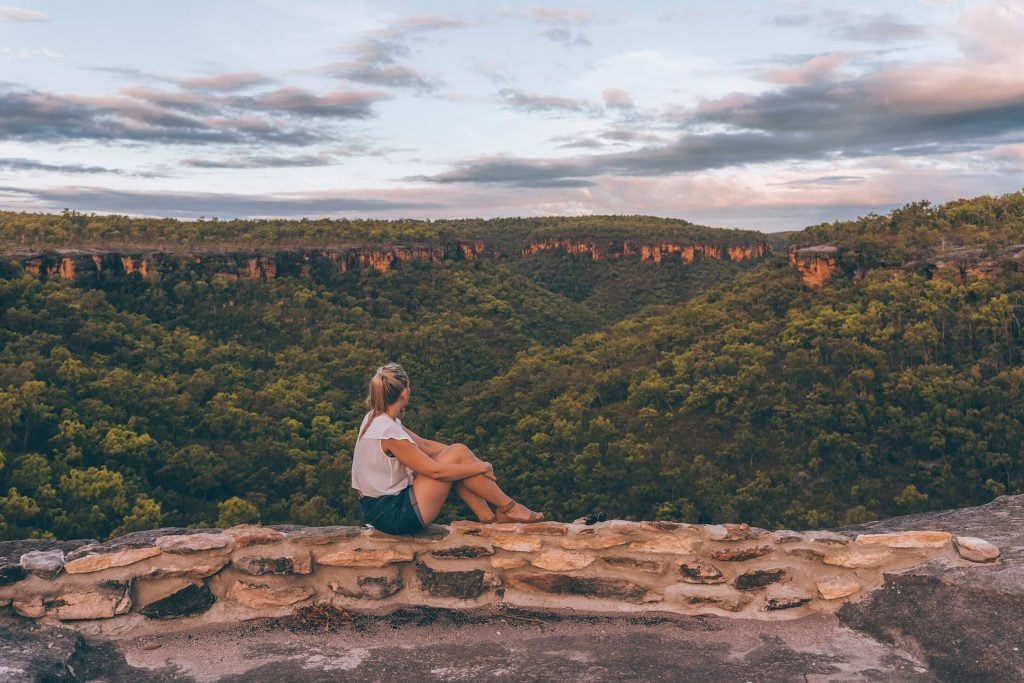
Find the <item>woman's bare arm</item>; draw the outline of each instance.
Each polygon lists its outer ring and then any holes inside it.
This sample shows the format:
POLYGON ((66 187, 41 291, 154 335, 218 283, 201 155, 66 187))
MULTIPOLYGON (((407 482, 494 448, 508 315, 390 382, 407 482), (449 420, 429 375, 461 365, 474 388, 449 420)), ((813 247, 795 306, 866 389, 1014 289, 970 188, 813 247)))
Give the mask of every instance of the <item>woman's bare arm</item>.
POLYGON ((442 481, 458 481, 481 474, 493 477, 493 471, 491 465, 485 462, 465 463, 445 463, 436 461, 425 453, 414 443, 401 439, 381 439, 381 447, 391 453, 404 465, 418 474, 442 481))
POLYGON ((421 451, 433 458, 440 454, 448 445, 439 442, 423 438, 409 429, 403 426, 403 428, 412 438, 421 451))

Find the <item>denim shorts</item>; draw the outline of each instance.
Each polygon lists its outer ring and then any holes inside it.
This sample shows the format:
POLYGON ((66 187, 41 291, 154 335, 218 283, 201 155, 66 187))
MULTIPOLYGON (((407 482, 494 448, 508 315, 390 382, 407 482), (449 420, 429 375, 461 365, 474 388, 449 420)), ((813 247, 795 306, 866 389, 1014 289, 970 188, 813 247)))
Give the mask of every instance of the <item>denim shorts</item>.
POLYGON ((416 533, 426 528, 420 516, 412 486, 410 485, 397 494, 378 497, 363 496, 359 501, 364 521, 368 524, 386 533, 402 535, 416 533))

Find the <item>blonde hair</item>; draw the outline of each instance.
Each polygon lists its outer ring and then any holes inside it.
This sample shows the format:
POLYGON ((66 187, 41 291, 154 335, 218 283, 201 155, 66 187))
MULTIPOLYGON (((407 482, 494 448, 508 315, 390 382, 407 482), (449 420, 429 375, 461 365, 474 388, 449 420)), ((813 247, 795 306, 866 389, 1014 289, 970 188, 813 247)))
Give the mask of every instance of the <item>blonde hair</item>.
POLYGON ((387 408, 399 400, 403 391, 409 387, 409 378, 405 370, 397 363, 388 363, 378 369, 370 381, 366 404, 370 411, 370 416, 366 421, 357 438, 361 438, 366 429, 377 416, 385 413, 387 408))

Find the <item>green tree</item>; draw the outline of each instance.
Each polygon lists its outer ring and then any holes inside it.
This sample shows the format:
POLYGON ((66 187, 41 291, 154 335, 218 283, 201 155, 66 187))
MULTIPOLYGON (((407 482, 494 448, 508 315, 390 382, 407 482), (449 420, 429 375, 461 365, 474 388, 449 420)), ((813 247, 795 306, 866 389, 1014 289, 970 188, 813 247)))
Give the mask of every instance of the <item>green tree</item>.
POLYGON ((260 520, 260 513, 257 507, 244 499, 234 496, 218 504, 218 516, 216 524, 220 528, 227 528, 241 524, 258 524, 260 520))

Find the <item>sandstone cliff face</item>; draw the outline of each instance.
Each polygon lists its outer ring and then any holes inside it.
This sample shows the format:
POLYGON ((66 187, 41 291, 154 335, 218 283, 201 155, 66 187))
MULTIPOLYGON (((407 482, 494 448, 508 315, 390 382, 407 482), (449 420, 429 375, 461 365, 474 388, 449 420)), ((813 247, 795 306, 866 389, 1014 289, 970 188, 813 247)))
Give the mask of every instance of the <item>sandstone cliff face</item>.
POLYGON ((639 255, 641 261, 660 263, 664 260, 673 259, 686 263, 691 263, 698 257, 718 259, 727 258, 735 262, 758 260, 768 255, 772 249, 768 243, 728 247, 711 244, 689 244, 665 242, 649 244, 633 240, 617 241, 607 240, 601 241, 569 239, 550 239, 530 244, 521 251, 521 256, 527 256, 546 251, 556 251, 576 255, 589 255, 594 261, 614 259, 639 255))
POLYGON ((813 288, 819 288, 824 286, 838 268, 838 247, 827 245, 817 245, 806 247, 790 247, 787 253, 788 263, 799 270, 804 284, 813 288))
POLYGON ((325 263, 341 272, 369 268, 383 273, 413 263, 439 263, 450 260, 473 261, 482 258, 524 258, 548 250, 577 255, 589 255, 594 261, 637 256, 642 261, 659 263, 670 259, 687 264, 698 258, 728 259, 736 262, 753 261, 766 257, 771 251, 767 243, 722 248, 712 244, 641 243, 636 241, 597 241, 565 239, 551 239, 530 244, 516 254, 508 254, 481 241, 459 241, 443 245, 361 245, 316 249, 281 249, 273 253, 160 251, 122 253, 61 249, 38 254, 14 256, 15 260, 30 274, 41 277, 71 280, 103 274, 132 275, 148 278, 189 268, 200 269, 223 279, 263 280, 285 275, 309 277, 314 266, 325 263))
MULTIPOLYGON (((996 277, 1000 272, 1024 270, 1024 243, 995 250, 976 247, 969 247, 947 250, 938 250, 922 258, 905 262, 882 262, 879 266, 892 269, 917 272, 930 279, 939 279, 959 284, 996 277)), ((838 258, 844 248, 831 245, 802 246, 791 246, 787 251, 787 259, 790 266, 799 270, 804 284, 812 288, 821 288, 827 283, 838 268, 838 258)), ((855 281, 864 272, 859 269, 854 277, 855 281)))

